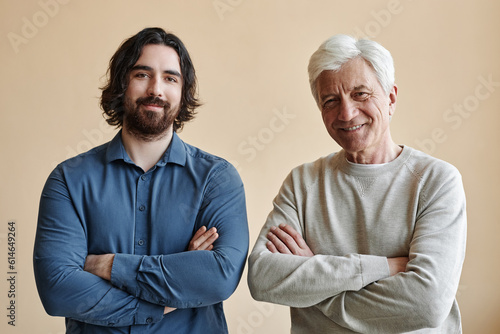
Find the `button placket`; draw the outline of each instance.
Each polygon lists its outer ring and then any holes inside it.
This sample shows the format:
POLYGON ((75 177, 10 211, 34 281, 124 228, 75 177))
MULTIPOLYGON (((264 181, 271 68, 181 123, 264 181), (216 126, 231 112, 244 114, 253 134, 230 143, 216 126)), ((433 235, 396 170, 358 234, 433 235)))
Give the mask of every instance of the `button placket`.
POLYGON ((135 253, 141 255, 146 255, 147 247, 145 247, 147 244, 148 226, 147 221, 149 213, 148 212, 150 178, 147 174, 143 174, 138 178, 137 183, 137 192, 135 216, 135 235, 134 239, 135 249, 135 253))

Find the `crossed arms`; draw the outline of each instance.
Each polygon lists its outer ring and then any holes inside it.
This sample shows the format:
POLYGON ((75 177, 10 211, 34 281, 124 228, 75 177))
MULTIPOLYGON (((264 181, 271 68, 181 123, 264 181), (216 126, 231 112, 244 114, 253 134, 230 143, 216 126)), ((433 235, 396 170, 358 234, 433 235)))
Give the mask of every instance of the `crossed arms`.
MULTIPOLYGON (((426 195, 419 207, 421 211, 414 222, 406 254, 398 254, 394 258, 372 254, 360 254, 353 252, 337 255, 321 253, 314 254, 312 244, 318 245, 318 241, 313 239, 303 220, 306 215, 305 208, 294 190, 299 187, 300 174, 289 175, 274 202, 274 208, 262 230, 249 257, 248 284, 253 297, 257 300, 285 305, 295 308, 315 308, 333 322, 340 326, 356 332, 373 332, 374 328, 383 333, 405 332, 423 328, 439 327, 449 315, 455 301, 465 250, 466 218, 465 209, 465 198, 460 176, 456 171, 437 176, 440 182, 428 182, 426 195)), ((321 205, 308 203, 311 210, 322 211, 321 205)), ((318 225, 330 223, 317 219, 306 223, 318 225)), ((398 236, 393 235, 386 240, 397 240, 398 236)), ((404 224, 404 222, 391 221, 391 224, 404 224)), ((326 231, 336 233, 335 227, 326 231)), ((312 217, 320 217, 315 212, 312 217)))
MULTIPOLYGON (((180 308, 196 308, 218 303, 228 298, 236 288, 242 273, 248 249, 248 234, 243 187, 241 181, 224 183, 222 187, 215 188, 196 216, 199 226, 211 227, 206 231, 203 227, 195 233, 185 251, 177 253, 150 255, 142 255, 118 253, 114 254, 89 254, 88 228, 82 221, 86 215, 79 211, 80 202, 75 204, 72 193, 65 180, 64 173, 59 166, 50 176, 42 192, 33 261, 36 281, 41 300, 48 314, 55 316, 60 316, 99 326, 125 326, 155 323, 161 321, 165 312, 180 308), (227 207, 240 209, 228 210, 227 207)), ((237 177, 235 172, 226 172, 227 178, 237 177)))
MULTIPOLYGON (((300 234, 291 226, 284 224, 280 224, 279 227, 272 226, 266 237, 270 240, 266 244, 267 249, 272 253, 277 253, 310 257, 314 256, 314 254, 300 234)), ((392 258, 388 258, 387 260, 391 277, 401 272, 406 272, 406 266, 409 260, 409 257, 396 257, 392 258)))
MULTIPOLYGON (((86 258, 83 270, 109 281, 111 281, 112 267, 115 254, 103 254, 101 255, 89 254, 86 258)), ((218 238, 217 230, 214 226, 208 230, 205 226, 202 226, 195 234, 191 240, 188 247, 188 251, 204 250, 209 251, 213 249, 213 244, 218 238)), ((176 308, 165 306, 164 310, 164 314, 174 311, 176 308)))

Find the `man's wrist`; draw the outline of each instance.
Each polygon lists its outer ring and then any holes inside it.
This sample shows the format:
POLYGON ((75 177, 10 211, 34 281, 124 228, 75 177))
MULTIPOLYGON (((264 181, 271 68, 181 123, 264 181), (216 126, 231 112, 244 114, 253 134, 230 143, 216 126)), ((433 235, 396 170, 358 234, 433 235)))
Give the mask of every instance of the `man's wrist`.
POLYGON ((103 260, 102 273, 101 271, 102 276, 100 276, 100 277, 109 281, 111 280, 111 276, 113 263, 115 254, 104 254, 103 256, 103 260))
POLYGON ((85 265, 84 266, 84 270, 102 278, 109 281, 111 280, 111 275, 114 258, 115 254, 105 254, 99 255, 89 254, 86 259, 85 265))

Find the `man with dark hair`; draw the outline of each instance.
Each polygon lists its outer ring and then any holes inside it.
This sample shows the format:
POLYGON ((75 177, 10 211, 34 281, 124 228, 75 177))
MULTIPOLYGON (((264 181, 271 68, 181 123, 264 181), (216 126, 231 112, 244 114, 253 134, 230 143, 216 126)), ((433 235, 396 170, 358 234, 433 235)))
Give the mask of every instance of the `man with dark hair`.
POLYGON ((49 177, 42 192, 33 260, 37 287, 44 307, 49 315, 66 317, 67 333, 228 333, 222 304, 235 290, 241 277, 248 249, 248 231, 243 184, 235 168, 226 161, 184 143, 175 132, 192 119, 197 106, 195 72, 186 48, 177 37, 158 28, 147 28, 125 41, 111 59, 108 72, 109 82, 103 89, 101 104, 108 123, 121 128, 113 140, 58 165, 49 177))

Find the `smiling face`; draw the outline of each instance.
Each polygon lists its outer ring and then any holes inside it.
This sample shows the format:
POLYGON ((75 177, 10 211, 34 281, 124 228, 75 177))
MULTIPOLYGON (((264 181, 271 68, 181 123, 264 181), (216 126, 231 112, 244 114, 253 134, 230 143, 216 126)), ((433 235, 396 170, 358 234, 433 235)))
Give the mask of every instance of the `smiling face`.
POLYGON ((324 123, 330 136, 345 150, 348 160, 353 162, 370 164, 388 162, 395 158, 394 154, 399 151, 399 147, 392 141, 389 128, 390 116, 394 114, 397 91, 397 86, 393 87, 389 95, 385 93, 377 78, 373 68, 363 59, 359 57, 346 62, 338 71, 325 70, 321 73, 316 82, 319 105, 324 123))
POLYGON ((172 125, 179 111, 182 91, 182 78, 178 55, 173 48, 163 45, 149 44, 144 47, 139 58, 130 71, 128 81, 128 86, 125 93, 124 99, 125 113, 123 126, 124 130, 143 140, 150 141, 162 138, 172 131, 172 125))

